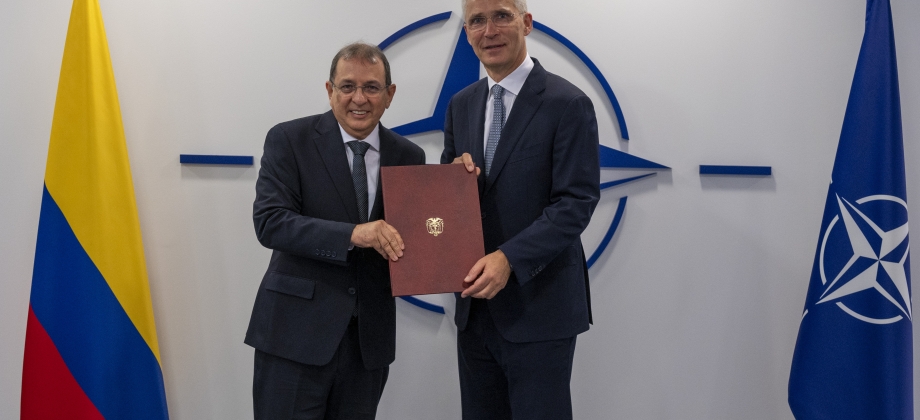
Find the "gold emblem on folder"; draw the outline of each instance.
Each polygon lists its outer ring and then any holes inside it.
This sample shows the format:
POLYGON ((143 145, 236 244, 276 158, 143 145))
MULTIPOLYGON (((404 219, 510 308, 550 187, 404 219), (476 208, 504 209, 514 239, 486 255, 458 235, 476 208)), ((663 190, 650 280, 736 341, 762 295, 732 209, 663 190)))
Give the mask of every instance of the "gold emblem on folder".
POLYGON ((444 224, 443 219, 439 218, 429 218, 426 222, 426 226, 429 233, 436 237, 443 232, 444 224))

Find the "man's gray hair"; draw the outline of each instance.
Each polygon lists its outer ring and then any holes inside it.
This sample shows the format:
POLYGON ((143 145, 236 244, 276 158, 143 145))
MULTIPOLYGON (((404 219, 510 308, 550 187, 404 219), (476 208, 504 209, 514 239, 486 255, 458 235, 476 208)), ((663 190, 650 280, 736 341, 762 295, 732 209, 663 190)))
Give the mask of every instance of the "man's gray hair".
MULTIPOLYGON (((521 13, 527 13, 527 4, 526 0, 514 0, 513 2, 516 9, 521 13)), ((467 8, 468 0, 462 0, 462 4, 463 18, 465 21, 467 13, 467 8)))
POLYGON ((337 69, 337 65, 340 59, 349 60, 357 58, 366 63, 374 64, 378 62, 382 62, 385 70, 385 82, 386 86, 392 85, 390 66, 388 61, 385 55, 379 47, 369 44, 361 42, 355 42, 344 47, 335 55, 332 61, 329 80, 331 83, 335 83, 335 78, 337 69))

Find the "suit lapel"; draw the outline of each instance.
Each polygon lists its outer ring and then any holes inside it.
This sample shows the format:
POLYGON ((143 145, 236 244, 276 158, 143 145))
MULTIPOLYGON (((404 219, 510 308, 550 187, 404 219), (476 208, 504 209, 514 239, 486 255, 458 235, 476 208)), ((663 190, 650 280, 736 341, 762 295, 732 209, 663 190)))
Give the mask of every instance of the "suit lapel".
MULTIPOLYGON (((484 141, 483 137, 484 129, 486 104, 488 100, 488 83, 486 79, 481 79, 478 83, 472 95, 474 100, 470 102, 469 109, 469 131, 471 134, 471 144, 469 149, 476 165, 484 171, 485 166, 484 159, 484 141)), ((485 179, 484 172, 477 179, 480 193, 485 190, 485 179)))
MULTIPOLYGON (((398 166, 401 162, 401 151, 397 146, 396 140, 388 129, 380 125, 379 135, 380 133, 380 167, 393 166, 398 166)), ((369 220, 376 220, 381 219, 383 215, 382 202, 382 174, 378 178, 377 190, 369 220)))
POLYGON ((354 184, 352 180, 351 173, 344 148, 344 142, 338 124, 331 111, 323 115, 321 121, 316 127, 318 134, 314 139, 315 143, 333 183, 343 203, 349 218, 354 224, 359 222, 354 184))
MULTIPOLYGON (((534 65, 513 105, 507 121, 504 127, 490 168, 490 173, 485 185, 485 192, 489 189, 500 174, 503 167, 512 152, 520 141, 524 131, 542 104, 542 94, 545 89, 546 79, 546 72, 535 58, 534 65)), ((484 109, 479 117, 484 118, 484 109)))

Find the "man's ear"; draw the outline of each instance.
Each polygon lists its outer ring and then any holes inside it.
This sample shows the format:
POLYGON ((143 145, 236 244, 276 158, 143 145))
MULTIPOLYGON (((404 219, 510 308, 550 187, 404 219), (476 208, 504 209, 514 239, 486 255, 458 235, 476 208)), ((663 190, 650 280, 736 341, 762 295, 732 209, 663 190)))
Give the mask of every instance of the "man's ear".
POLYGON ((387 98, 386 108, 389 108, 391 102, 394 96, 396 91, 396 87, 395 83, 391 84, 386 88, 388 93, 387 98))
POLYGON ((523 17, 523 21, 525 25, 525 36, 529 35, 529 33, 531 33, 533 29, 533 18, 531 13, 525 13, 523 17))

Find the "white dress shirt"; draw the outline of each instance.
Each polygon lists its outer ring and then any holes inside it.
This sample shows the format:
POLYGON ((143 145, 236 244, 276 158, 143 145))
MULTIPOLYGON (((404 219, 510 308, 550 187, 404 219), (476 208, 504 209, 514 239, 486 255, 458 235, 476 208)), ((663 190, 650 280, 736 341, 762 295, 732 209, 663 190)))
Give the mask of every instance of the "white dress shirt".
POLYGON ((486 103, 484 131, 483 138, 483 150, 487 149, 487 145, 494 107, 493 97, 491 90, 494 85, 498 84, 504 89, 503 96, 503 102, 505 110, 505 119, 506 123, 515 100, 534 66, 532 59, 528 54, 520 66, 499 82, 495 82, 491 77, 487 77, 489 92, 488 98, 486 103))

